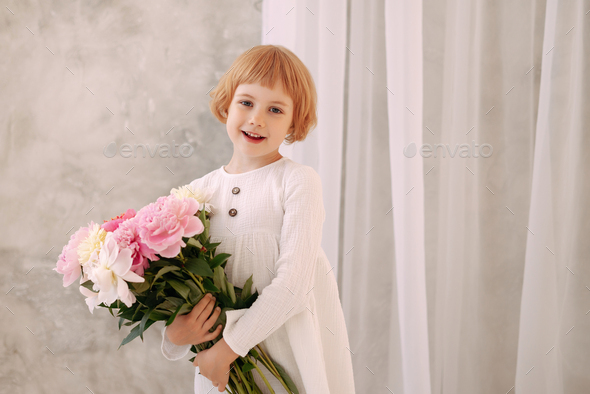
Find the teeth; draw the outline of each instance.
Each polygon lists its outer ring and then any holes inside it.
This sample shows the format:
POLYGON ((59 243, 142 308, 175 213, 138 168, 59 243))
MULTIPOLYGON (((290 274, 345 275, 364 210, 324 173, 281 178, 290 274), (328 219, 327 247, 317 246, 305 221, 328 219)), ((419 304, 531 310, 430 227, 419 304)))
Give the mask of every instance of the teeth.
POLYGON ((249 136, 256 138, 263 138, 263 137, 252 134, 244 131, 244 133, 248 135, 249 136))

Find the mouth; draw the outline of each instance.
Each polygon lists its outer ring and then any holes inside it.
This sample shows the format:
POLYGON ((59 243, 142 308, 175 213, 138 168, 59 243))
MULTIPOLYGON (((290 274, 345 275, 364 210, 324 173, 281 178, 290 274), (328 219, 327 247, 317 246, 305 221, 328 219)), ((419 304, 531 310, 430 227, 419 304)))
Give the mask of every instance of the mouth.
POLYGON ((247 134, 242 130, 241 129, 242 134, 247 138, 256 141, 260 141, 266 138, 267 137, 258 136, 260 137, 254 137, 247 134))

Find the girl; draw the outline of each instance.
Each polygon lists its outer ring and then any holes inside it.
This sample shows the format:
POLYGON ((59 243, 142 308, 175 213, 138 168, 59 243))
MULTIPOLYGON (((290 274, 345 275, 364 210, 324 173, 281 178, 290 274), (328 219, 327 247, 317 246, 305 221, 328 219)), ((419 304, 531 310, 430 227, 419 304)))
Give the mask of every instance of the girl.
MULTIPOLYGON (((259 343, 271 358, 286 370, 301 394, 349 394, 355 392, 349 342, 337 287, 331 266, 321 246, 322 225, 325 218, 320 177, 311 167, 299 164, 279 154, 279 145, 304 140, 316 123, 316 92, 312 76, 299 58, 282 46, 260 45, 239 56, 211 94, 210 109, 225 126, 235 149, 229 163, 193 181, 191 185, 197 188, 211 187, 215 190, 209 202, 216 208, 211 218, 210 231, 212 242, 221 242, 216 253, 231 253, 225 269, 230 282, 241 288, 252 274, 254 287, 260 295, 250 308, 228 312, 223 337, 211 348, 198 353, 195 359, 195 394, 209 393, 215 386, 222 393, 228 384, 230 365, 238 356, 244 356, 259 343)), ((176 360, 185 356, 192 345, 218 337, 222 326, 209 333, 220 312, 213 310, 215 300, 204 298, 189 314, 175 319, 174 323, 163 329, 162 352, 167 359, 176 360)), ((276 393, 285 393, 284 388, 264 366, 259 365, 276 393)), ((270 393, 259 375, 254 373, 254 378, 263 393, 270 393)))

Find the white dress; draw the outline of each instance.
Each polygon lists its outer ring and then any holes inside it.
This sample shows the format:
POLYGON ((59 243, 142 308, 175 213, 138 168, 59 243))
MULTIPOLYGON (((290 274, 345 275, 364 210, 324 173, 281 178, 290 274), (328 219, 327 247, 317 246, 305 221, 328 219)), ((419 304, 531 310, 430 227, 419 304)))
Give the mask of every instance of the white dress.
MULTIPOLYGON (((269 165, 241 174, 228 174, 223 166, 192 182, 196 188, 213 187, 215 191, 210 201, 213 205, 210 232, 212 242, 221 242, 216 253, 230 253, 225 270, 230 283, 241 288, 249 277, 253 274, 253 290, 258 290, 259 296, 250 308, 228 312, 223 335, 231 350, 243 357, 259 343, 270 357, 282 366, 292 379, 301 394, 355 394, 350 348, 346 327, 333 270, 321 246, 322 227, 325 216, 320 178, 313 168, 283 157, 269 165)), ((163 327, 162 352, 168 360, 177 360, 184 357, 190 349, 190 345, 178 346, 169 341, 163 327)), ((195 394, 217 393, 210 380, 202 376, 195 367, 195 394)), ((277 394, 287 392, 262 365, 258 363, 277 394)), ((252 374, 264 394, 270 393, 257 373, 252 374)))

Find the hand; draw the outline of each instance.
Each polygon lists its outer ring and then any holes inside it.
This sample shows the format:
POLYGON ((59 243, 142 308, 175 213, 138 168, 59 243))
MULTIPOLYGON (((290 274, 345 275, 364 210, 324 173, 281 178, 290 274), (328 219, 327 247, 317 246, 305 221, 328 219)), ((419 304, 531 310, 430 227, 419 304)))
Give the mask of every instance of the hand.
POLYGON ((208 331, 215 323, 221 312, 219 307, 211 314, 215 304, 215 299, 209 292, 198 302, 188 314, 177 316, 171 324, 166 327, 166 334, 172 343, 179 346, 190 344, 197 345, 217 338, 222 333, 222 327, 221 323, 212 333, 208 331))
POLYGON ((212 347, 198 352, 193 362, 194 367, 199 367, 200 374, 210 380, 215 388, 216 386, 219 392, 225 391, 229 380, 229 373, 231 369, 233 361, 239 357, 227 344, 223 338, 212 347))

